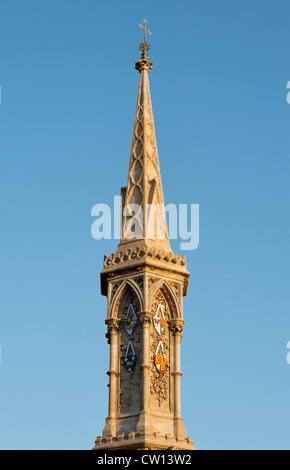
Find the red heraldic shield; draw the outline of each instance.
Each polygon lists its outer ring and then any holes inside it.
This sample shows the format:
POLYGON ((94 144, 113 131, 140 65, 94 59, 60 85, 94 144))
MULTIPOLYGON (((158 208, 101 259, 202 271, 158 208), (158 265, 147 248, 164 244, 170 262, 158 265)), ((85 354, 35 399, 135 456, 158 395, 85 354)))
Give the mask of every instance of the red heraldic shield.
POLYGON ((165 356, 162 342, 160 341, 157 348, 156 352, 154 356, 154 364, 159 374, 162 375, 164 372, 166 368, 167 363, 167 359, 165 356), (158 354, 160 347, 163 355, 158 354))
POLYGON ((167 320, 165 318, 163 310, 161 303, 158 307, 156 314, 153 320, 154 325, 156 330, 160 336, 165 333, 167 324, 167 320), (161 313, 161 317, 157 316, 161 313))

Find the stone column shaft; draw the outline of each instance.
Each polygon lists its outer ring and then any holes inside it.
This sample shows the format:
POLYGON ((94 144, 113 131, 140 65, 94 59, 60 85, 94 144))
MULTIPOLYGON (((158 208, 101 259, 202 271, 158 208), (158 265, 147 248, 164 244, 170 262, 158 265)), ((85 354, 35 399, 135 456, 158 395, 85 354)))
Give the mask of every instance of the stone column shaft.
POLYGON ((152 317, 152 313, 143 312, 139 314, 139 318, 142 325, 142 354, 141 369, 142 373, 141 390, 141 411, 137 429, 138 432, 147 432, 150 420, 149 416, 150 414, 150 368, 150 325, 152 317))
POLYGON ((174 377, 174 419, 181 419, 181 388, 180 390, 181 384, 181 376, 183 375, 180 369, 180 351, 181 341, 183 336, 182 334, 185 321, 180 319, 176 319, 174 320, 170 320, 169 323, 170 328, 173 334, 174 342, 174 359, 172 376, 174 377))
POLYGON ((181 340, 182 334, 178 332, 175 332, 174 339, 174 369, 173 373, 174 377, 174 418, 181 418, 181 386, 180 379, 182 375, 182 374, 180 370, 180 350, 181 340))
POLYGON ((118 387, 117 380, 119 357, 118 339, 119 333, 118 334, 119 324, 119 320, 115 319, 110 319, 105 322, 108 326, 108 335, 110 346, 110 369, 107 374, 108 374, 110 378, 109 389, 109 412, 106 425, 104 431, 104 435, 116 436, 116 427, 117 405, 117 399, 118 387))
POLYGON ((150 339, 150 324, 147 318, 142 324, 142 330, 143 342, 142 340, 143 347, 142 356, 143 354, 142 366, 141 364, 142 370, 143 380, 142 401, 142 407, 144 412, 149 411, 149 407, 150 385, 150 343, 149 345, 150 339))
POLYGON ((108 374, 110 377, 110 382, 109 405, 109 417, 114 418, 116 417, 116 406, 117 388, 117 384, 118 362, 118 334, 115 327, 113 328, 110 335, 110 370, 108 374))

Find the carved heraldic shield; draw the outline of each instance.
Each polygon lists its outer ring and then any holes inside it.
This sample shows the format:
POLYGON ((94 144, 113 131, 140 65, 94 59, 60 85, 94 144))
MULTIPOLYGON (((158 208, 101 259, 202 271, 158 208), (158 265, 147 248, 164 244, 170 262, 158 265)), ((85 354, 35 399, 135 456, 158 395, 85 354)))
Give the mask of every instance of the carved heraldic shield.
POLYGON ((154 324, 156 330, 160 336, 166 331, 167 321, 165 318, 162 306, 163 305, 159 304, 156 314, 153 320, 154 324), (159 316, 157 315, 161 314, 161 316, 159 316))
POLYGON ((133 334, 134 331, 138 321, 137 317, 134 310, 133 306, 130 303, 130 306, 129 306, 126 318, 124 321, 124 326, 125 330, 129 336, 133 334))
POLYGON ((167 359, 165 356, 164 350, 163 346, 162 341, 159 341, 154 357, 154 363, 157 370, 160 375, 163 374, 166 368, 167 363, 167 359), (161 349, 161 351, 162 355, 159 354, 159 350, 161 349))
POLYGON ((129 341, 124 359, 123 358, 124 367, 130 372, 132 372, 135 368, 137 360, 137 357, 135 353, 133 345, 131 341, 129 341), (131 354, 129 354, 129 351, 131 347, 131 354))

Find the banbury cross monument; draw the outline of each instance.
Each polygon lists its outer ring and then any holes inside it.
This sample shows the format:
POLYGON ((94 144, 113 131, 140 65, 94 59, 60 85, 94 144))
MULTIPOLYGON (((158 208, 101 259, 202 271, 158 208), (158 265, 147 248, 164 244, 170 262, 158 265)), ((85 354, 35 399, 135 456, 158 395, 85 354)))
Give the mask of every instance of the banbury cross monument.
POLYGON ((109 396, 109 411, 102 437, 97 438, 94 450, 163 450, 167 449, 184 450, 194 450, 193 440, 187 436, 181 413, 180 381, 182 374, 180 368, 180 348, 184 326, 183 311, 183 297, 187 295, 189 276, 186 265, 186 259, 172 253, 168 234, 160 169, 149 85, 149 73, 153 66, 148 57, 150 46, 146 39, 146 33, 151 34, 145 21, 145 26, 140 25, 144 30, 144 41, 140 46, 142 53, 141 59, 136 64, 136 68, 140 73, 140 82, 127 187, 122 189, 123 207, 140 207, 134 215, 134 226, 142 227, 143 236, 135 237, 129 236, 130 221, 133 217, 127 211, 123 217, 121 241, 117 252, 104 260, 104 268, 101 274, 101 292, 108 300, 108 309, 106 322, 108 330, 107 337, 110 345, 109 396), (146 208, 159 206, 159 209, 153 218, 153 230, 147 220, 151 213, 146 208))

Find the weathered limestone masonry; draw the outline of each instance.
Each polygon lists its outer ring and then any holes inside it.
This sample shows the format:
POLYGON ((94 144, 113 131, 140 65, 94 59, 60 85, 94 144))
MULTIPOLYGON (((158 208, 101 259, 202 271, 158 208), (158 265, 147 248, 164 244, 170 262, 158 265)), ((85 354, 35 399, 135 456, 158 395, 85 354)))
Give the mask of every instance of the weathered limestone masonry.
POLYGON ((194 450, 193 439, 188 438, 181 415, 180 381, 182 374, 180 368, 180 347, 184 325, 183 312, 183 297, 187 295, 189 276, 186 266, 186 259, 172 253, 168 236, 165 214, 163 194, 148 76, 153 64, 149 60, 147 53, 150 47, 146 40, 147 27, 145 21, 145 38, 141 45, 142 57, 135 67, 140 73, 140 81, 128 181, 124 204, 138 204, 143 210, 138 216, 144 227, 143 239, 130 239, 126 237, 126 217, 123 221, 123 234, 117 253, 105 258, 101 279, 102 294, 108 297, 108 310, 106 323, 108 328, 107 338, 110 345, 109 396, 109 411, 102 437, 97 438, 94 450, 157 450, 161 449, 194 450), (154 234, 146 232, 146 208, 148 204, 157 204, 163 208, 164 214, 159 212, 155 218, 154 234), (159 229, 163 229, 164 236, 161 240, 155 236, 159 229))

